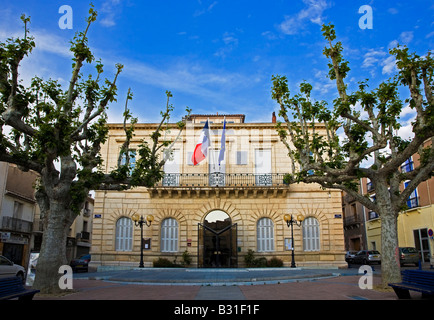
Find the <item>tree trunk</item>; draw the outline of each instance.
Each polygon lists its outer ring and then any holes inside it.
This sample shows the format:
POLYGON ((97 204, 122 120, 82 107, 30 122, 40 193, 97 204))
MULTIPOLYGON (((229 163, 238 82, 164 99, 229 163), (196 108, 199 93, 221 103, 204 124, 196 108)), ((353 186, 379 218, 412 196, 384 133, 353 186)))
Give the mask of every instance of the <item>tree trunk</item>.
POLYGON ((394 282, 400 282, 401 280, 400 264, 399 259, 398 239, 397 230, 397 217, 395 213, 391 210, 386 210, 380 215, 381 221, 381 243, 382 241, 381 250, 381 262, 382 284, 383 288, 388 288, 388 284, 394 282))
POLYGON ((60 277, 64 274, 59 274, 59 270, 60 266, 68 264, 66 254, 67 237, 73 220, 71 222, 71 213, 62 202, 58 202, 50 201, 50 210, 46 227, 44 231, 40 254, 36 268, 35 281, 33 287, 42 291, 40 292, 52 294, 61 291, 58 284, 60 277))

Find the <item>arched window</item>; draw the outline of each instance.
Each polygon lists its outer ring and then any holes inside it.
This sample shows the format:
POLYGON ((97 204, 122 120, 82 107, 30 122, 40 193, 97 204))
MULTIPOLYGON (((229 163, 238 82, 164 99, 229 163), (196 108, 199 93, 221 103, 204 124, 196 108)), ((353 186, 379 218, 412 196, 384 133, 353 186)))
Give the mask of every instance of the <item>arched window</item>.
POLYGON ((269 252, 274 251, 274 225, 271 219, 267 218, 262 218, 258 220, 257 227, 257 248, 258 252, 269 252))
POLYGON ((168 218, 164 220, 163 221, 161 225, 161 252, 177 252, 178 250, 178 223, 176 219, 172 218, 168 218))
POLYGON ((313 217, 307 217, 303 222, 303 243, 304 251, 319 251, 320 249, 320 236, 319 223, 317 219, 313 217))
POLYGON ((131 219, 126 217, 121 217, 123 218, 118 219, 116 223, 116 227, 115 250, 117 251, 132 251, 133 233, 133 223, 131 219))

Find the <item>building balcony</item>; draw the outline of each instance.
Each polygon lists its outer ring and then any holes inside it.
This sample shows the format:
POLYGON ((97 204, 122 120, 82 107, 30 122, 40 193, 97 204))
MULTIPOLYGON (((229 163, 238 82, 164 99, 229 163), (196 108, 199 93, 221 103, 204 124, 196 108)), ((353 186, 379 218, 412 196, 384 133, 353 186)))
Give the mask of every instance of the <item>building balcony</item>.
POLYGON ((83 231, 81 232, 76 234, 76 240, 78 241, 85 242, 89 242, 90 240, 90 233, 85 231, 83 231))
POLYGON ((349 217, 344 217, 344 226, 345 230, 353 229, 358 228, 362 225, 363 222, 362 217, 356 216, 347 216, 349 217))
POLYGON ((250 193, 254 196, 263 195, 270 196, 275 195, 286 194, 289 186, 283 182, 285 174, 278 173, 272 174, 252 174, 248 173, 228 174, 218 173, 201 174, 203 173, 193 174, 165 174, 164 178, 150 190, 151 195, 161 197, 185 196, 190 197, 194 196, 199 197, 203 195, 218 194, 216 195, 224 194, 237 197, 242 196, 247 197, 250 193))
POLYGON ((30 233, 32 232, 33 224, 32 222, 7 216, 4 216, 2 219, 1 229, 4 231, 18 232, 23 233, 30 233))

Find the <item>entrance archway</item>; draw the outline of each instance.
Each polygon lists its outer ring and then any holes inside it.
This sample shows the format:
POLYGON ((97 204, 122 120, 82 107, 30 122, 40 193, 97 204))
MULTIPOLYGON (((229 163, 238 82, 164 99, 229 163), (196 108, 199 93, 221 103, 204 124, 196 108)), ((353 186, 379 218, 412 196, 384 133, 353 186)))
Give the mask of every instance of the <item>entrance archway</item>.
POLYGON ((198 267, 211 267, 222 268, 237 267, 237 225, 232 223, 229 215, 221 210, 215 210, 208 213, 204 220, 203 224, 199 223, 198 226, 198 267))

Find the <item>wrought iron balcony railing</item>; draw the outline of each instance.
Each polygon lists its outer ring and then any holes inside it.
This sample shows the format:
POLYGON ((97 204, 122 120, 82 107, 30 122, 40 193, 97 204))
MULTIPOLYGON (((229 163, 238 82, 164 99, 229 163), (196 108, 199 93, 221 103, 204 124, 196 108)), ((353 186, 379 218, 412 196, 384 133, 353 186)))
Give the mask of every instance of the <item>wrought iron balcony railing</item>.
POLYGON ((202 174, 201 173, 197 174, 190 173, 181 174, 175 173, 165 174, 164 178, 155 187, 287 187, 283 180, 285 175, 280 173, 266 174, 252 174, 248 173, 230 174, 220 173, 216 173, 202 174))

